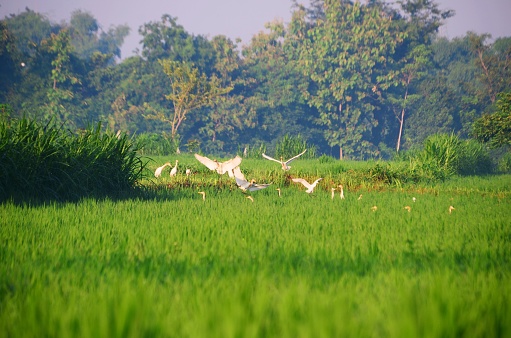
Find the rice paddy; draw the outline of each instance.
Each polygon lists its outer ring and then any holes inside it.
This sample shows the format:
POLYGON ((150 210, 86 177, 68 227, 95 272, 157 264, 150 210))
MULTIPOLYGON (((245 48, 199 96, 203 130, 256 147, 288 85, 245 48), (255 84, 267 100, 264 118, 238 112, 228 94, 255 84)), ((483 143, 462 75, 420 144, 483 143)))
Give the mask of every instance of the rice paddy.
POLYGON ((348 171, 341 162, 320 164, 315 160, 294 161, 292 173, 309 177, 325 177, 310 196, 300 184, 291 183, 278 164, 262 160, 243 161, 242 167, 247 177, 273 183, 269 188, 251 193, 252 203, 226 175, 222 177, 185 156, 179 159, 180 170, 176 177, 169 177, 169 167, 156 179, 152 173, 156 167, 171 159, 158 159, 149 165, 145 185, 154 187, 154 194, 117 200, 85 198, 76 202, 31 205, 8 202, 0 204, 0 330, 5 337, 417 337, 511 337, 511 175, 463 178, 424 186, 392 186, 374 189, 343 181, 348 171), (345 199, 330 194, 330 187, 345 184, 345 199), (188 167, 192 169, 192 177, 183 174, 188 167))

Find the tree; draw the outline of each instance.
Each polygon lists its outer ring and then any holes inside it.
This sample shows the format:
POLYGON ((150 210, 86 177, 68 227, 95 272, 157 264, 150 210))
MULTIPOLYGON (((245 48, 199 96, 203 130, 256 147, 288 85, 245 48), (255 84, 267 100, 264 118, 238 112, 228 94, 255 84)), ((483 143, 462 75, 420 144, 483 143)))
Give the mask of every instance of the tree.
POLYGON ((170 124, 172 141, 176 142, 179 128, 190 112, 202 107, 212 105, 219 96, 229 93, 233 87, 222 87, 219 78, 214 76, 208 79, 205 74, 200 74, 198 69, 189 63, 165 59, 159 60, 164 72, 170 80, 171 93, 165 96, 167 100, 171 101, 173 106, 172 112, 168 113, 161 109, 148 107, 150 109, 150 113, 146 115, 146 118, 158 120, 170 124))
POLYGON ((496 104, 498 110, 492 114, 486 114, 474 122, 473 129, 473 136, 477 139, 483 142, 488 143, 491 148, 498 148, 511 145, 511 92, 499 94, 496 104))
MULTIPOLYGON (((376 154, 376 148, 372 142, 372 130, 377 124, 374 113, 379 96, 395 81, 392 73, 387 68, 392 61, 390 57, 399 43, 403 41, 404 33, 392 30, 392 22, 378 6, 367 7, 357 2, 353 3, 345 1, 327 0, 324 2, 325 20, 320 20, 307 32, 299 53, 299 62, 304 74, 310 78, 312 83, 303 93, 310 106, 317 108, 321 116, 315 122, 326 127, 324 135, 330 146, 339 145, 342 153, 361 157, 376 154)), ((304 25, 294 23, 300 28, 304 25)))
POLYGON ((494 44, 488 43, 485 41, 492 37, 488 34, 478 35, 474 33, 469 33, 468 37, 472 51, 476 57, 479 66, 481 71, 480 80, 485 86, 485 92, 481 94, 488 97, 492 104, 495 103, 498 93, 511 89, 511 38, 505 38, 497 39, 494 44))
POLYGON ((404 90, 403 96, 399 98, 391 96, 389 96, 389 101, 394 104, 393 106, 398 108, 401 111, 395 115, 399 123, 399 130, 396 147, 396 151, 399 152, 401 143, 401 140, 405 118, 405 112, 408 106, 419 98, 419 95, 411 93, 411 89, 412 81, 418 80, 422 77, 427 74, 427 68, 430 64, 429 56, 430 52, 425 45, 419 45, 412 49, 405 59, 401 60, 403 64, 399 70, 397 76, 399 83, 404 90))

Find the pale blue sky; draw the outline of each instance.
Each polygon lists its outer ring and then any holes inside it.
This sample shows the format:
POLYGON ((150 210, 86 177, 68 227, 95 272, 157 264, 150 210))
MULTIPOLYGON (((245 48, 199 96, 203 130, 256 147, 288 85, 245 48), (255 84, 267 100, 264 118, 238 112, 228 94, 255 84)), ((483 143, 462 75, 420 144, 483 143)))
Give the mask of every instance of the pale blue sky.
MULTIPOLYGON (((291 0, 142 0, 38 0, 0 0, 0 18, 12 13, 17 14, 24 11, 27 5, 30 9, 45 14, 52 22, 69 21, 71 12, 78 9, 90 12, 105 30, 112 25, 128 24, 132 31, 125 41, 122 50, 123 57, 131 55, 134 49, 139 47, 140 37, 137 30, 141 25, 150 21, 158 21, 164 13, 178 18, 178 22, 189 33, 210 37, 221 34, 233 39, 240 37, 244 43, 248 43, 253 35, 264 29, 264 23, 278 19, 288 22, 290 18, 291 0)), ((450 38, 463 35, 468 31, 479 33, 490 33, 495 38, 502 36, 511 36, 511 26, 508 22, 511 11, 511 0, 437 0, 441 9, 455 9, 456 16, 449 19, 441 30, 441 34, 450 38)), ((308 0, 299 0, 298 3, 308 3, 308 0)))

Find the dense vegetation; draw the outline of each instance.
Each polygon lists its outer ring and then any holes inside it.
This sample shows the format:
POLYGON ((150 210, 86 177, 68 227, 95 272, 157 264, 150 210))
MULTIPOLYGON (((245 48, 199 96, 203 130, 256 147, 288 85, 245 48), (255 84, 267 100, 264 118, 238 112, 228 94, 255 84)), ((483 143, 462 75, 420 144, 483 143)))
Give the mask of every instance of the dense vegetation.
MULTIPOLYGON (((470 137, 474 121, 505 106, 497 106, 499 94, 511 91, 511 37, 492 40, 490 36, 471 33, 451 40, 437 36, 439 27, 455 13, 447 9, 440 9, 434 1, 405 0, 394 7, 384 1, 356 1, 318 0, 305 7, 291 1, 292 18, 289 23, 268 22, 266 31, 255 35, 249 44, 242 46, 224 36, 205 37, 188 33, 171 15, 163 14, 160 19, 141 25, 142 47, 137 55, 120 59, 120 47, 130 30, 123 25, 103 31, 92 14, 78 10, 72 14, 70 22, 54 23, 40 13, 29 10, 0 20, 0 100, 2 115, 33 118, 44 123, 51 119, 76 132, 99 122, 114 135, 118 130, 151 141, 151 153, 167 154, 180 150, 200 148, 204 153, 232 154, 239 149, 267 146, 271 149, 286 134, 303 136, 308 143, 316 146, 319 154, 349 158, 388 158, 398 150, 418 147, 434 133, 453 133, 462 139, 470 137)), ((484 129, 502 125, 485 119, 477 131, 483 141, 496 132, 484 129)))
MULTIPOLYGON (((68 337, 423 337, 506 337, 511 335, 511 228, 511 175, 498 177, 468 178, 406 190, 377 191, 345 189, 346 199, 331 199, 328 181, 309 197, 301 187, 276 184, 264 190, 252 193, 253 203, 238 189, 198 188, 164 188, 149 199, 109 200, 84 199, 76 203, 52 203, 36 206, 2 203, 0 210, 0 330, 7 337, 63 336, 68 337), (205 200, 196 192, 206 190, 205 200), (274 190, 282 187, 282 198, 274 190)), ((166 171, 160 183, 169 184, 187 178, 182 172, 171 179, 166 171)), ((250 166, 261 167, 268 161, 251 159, 244 168, 252 176, 250 166)), ((194 174, 206 180, 220 177, 208 170, 194 174)), ((313 160, 299 160, 295 165, 299 171, 311 165, 313 160)), ((326 163, 315 167, 322 176, 331 164, 326 163)))

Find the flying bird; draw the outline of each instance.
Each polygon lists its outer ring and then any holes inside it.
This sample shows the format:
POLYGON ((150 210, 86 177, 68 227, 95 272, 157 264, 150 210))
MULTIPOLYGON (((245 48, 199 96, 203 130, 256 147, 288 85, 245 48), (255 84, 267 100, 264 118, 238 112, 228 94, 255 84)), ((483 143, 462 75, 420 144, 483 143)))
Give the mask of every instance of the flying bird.
POLYGON ((158 167, 155 171, 154 175, 156 176, 154 177, 160 177, 162 172, 165 168, 166 167, 171 165, 170 162, 166 162, 163 166, 158 167))
POLYGON ((214 170, 221 175, 227 172, 232 170, 240 165, 242 158, 238 156, 227 161, 223 162, 218 162, 216 159, 212 160, 206 157, 196 154, 195 153, 195 158, 211 170, 214 170))
POLYGON ((288 170, 292 167, 288 165, 288 164, 305 153, 307 149, 306 148, 303 152, 291 158, 286 161, 285 162, 281 156, 280 159, 280 160, 275 159, 263 153, 262 156, 267 159, 281 164, 282 169, 287 171, 288 170))
POLYGON ((310 194, 311 193, 315 190, 314 189, 319 181, 320 181, 324 178, 319 178, 312 183, 313 184, 308 183, 305 179, 299 178, 295 178, 291 180, 294 182, 300 183, 302 184, 307 188, 306 193, 310 194))
POLYGON ((175 165, 172 169, 170 173, 170 176, 175 176, 177 173, 178 164, 178 160, 176 160, 175 165))
POLYGON ((246 179, 237 177, 235 175, 235 179, 237 184, 241 190, 246 191, 255 191, 267 188, 267 187, 272 184, 256 184, 254 179, 250 180, 252 181, 247 181, 246 179))

